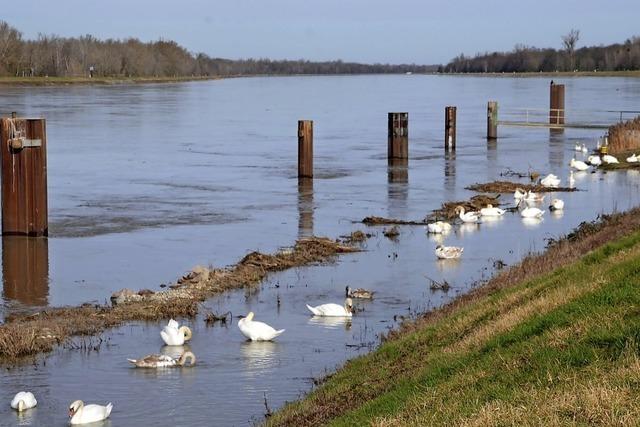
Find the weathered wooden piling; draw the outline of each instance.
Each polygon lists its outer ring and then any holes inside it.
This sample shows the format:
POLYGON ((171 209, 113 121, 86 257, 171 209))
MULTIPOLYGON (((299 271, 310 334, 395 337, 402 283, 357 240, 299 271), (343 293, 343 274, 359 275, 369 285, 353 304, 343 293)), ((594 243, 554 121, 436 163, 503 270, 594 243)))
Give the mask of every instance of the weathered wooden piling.
POLYGON ((549 124, 564 125, 565 121, 565 88, 564 84, 556 84, 552 82, 550 85, 550 119, 549 124))
POLYGON ((313 178, 313 121, 309 120, 298 120, 298 178, 313 178))
POLYGON ((388 113, 388 159, 408 159, 408 112, 402 112, 400 113, 388 113))
POLYGON ((498 103, 495 101, 489 101, 487 105, 487 139, 489 140, 493 139, 497 139, 498 117, 498 103))
POLYGON ((456 146, 456 117, 457 107, 453 106, 446 106, 445 109, 445 138, 444 142, 445 150, 455 150, 456 146))
POLYGON ((47 181, 46 148, 46 128, 44 119, 1 118, 0 123, 1 175, 2 235, 48 236, 47 181))
POLYGON ((3 293, 6 298, 16 300, 25 305, 44 306, 48 304, 47 300, 49 285, 48 239, 34 238, 22 236, 2 236, 2 261, 3 293))

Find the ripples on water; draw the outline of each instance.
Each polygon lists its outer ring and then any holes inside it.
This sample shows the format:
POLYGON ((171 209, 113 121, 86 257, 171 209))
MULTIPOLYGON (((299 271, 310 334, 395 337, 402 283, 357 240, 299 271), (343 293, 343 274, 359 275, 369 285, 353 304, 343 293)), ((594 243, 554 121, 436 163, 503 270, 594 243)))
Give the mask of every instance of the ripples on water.
MULTIPOLYGON (((433 76, 366 76, 356 77, 260 78, 173 85, 117 87, 7 88, 0 97, 14 111, 47 118, 49 146, 49 189, 52 236, 48 241, 3 240, 3 313, 91 301, 104 302, 112 291, 124 287, 156 289, 196 264, 227 265, 251 250, 274 251, 307 234, 338 236, 365 227, 352 223, 370 215, 419 219, 446 200, 463 200, 474 194, 463 187, 499 178, 504 170, 553 172, 565 181, 576 140, 594 145, 599 132, 575 130, 560 132, 500 127, 498 142, 485 142, 486 101, 497 98, 501 106, 548 106, 547 79, 469 78, 433 76), (390 111, 410 111, 410 162, 386 164, 386 114, 390 111), (297 147, 296 124, 301 117, 314 119, 317 179, 310 183, 295 179, 297 147), (444 105, 458 105, 458 151, 444 155, 442 112, 444 105), (301 100, 299 93, 314 93, 301 100)), ((58 350, 38 363, 4 370, 0 376, 0 402, 8 402, 17 390, 33 390, 40 404, 23 416, 0 404, 0 425, 66 425, 68 404, 77 398, 94 403, 114 402, 113 418, 104 425, 244 425, 263 419, 265 396, 271 410, 309 390, 314 380, 332 371, 347 359, 368 352, 386 332, 404 318, 442 304, 470 289, 478 279, 489 277, 497 260, 509 265, 545 246, 545 239, 558 236, 602 213, 638 205, 639 171, 613 173, 575 173, 578 192, 559 195, 566 203, 565 212, 547 213, 542 221, 528 221, 508 212, 502 219, 460 226, 447 236, 426 236, 423 227, 402 227, 397 242, 382 237, 381 228, 368 229, 376 235, 365 243, 363 253, 342 256, 336 264, 295 269, 270 276, 256 292, 233 291, 204 302, 210 310, 241 315, 253 310, 260 321, 288 330, 273 343, 247 343, 235 325, 206 327, 201 317, 188 322, 195 336, 185 348, 161 347, 160 323, 132 324, 108 331, 99 352, 58 350), (304 305, 343 301, 345 285, 375 290, 375 300, 358 303, 354 319, 313 319, 304 305), (155 371, 132 369, 126 359, 153 353, 177 355, 188 348, 199 358, 196 367, 155 371), (463 258, 456 262, 438 262, 432 254, 436 245, 443 243, 465 247, 463 258), (427 277, 452 284, 448 292, 432 291, 427 277)), ((567 80, 567 108, 632 109, 640 93, 637 79, 574 79, 567 80)))

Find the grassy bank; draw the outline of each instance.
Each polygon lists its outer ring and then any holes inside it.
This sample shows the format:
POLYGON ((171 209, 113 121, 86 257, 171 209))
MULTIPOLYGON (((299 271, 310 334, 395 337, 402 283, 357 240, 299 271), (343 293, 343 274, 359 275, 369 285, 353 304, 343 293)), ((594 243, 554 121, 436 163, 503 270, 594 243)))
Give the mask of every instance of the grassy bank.
POLYGON ((268 419, 268 425, 367 425, 390 426, 421 425, 636 425, 640 415, 640 236, 640 209, 616 215, 594 224, 585 224, 565 238, 552 243, 545 253, 527 258, 519 264, 497 276, 484 286, 443 308, 405 325, 400 331, 393 333, 377 351, 349 362, 304 400, 288 405, 268 419))
POLYGON ((92 78, 84 77, 0 77, 0 85, 9 86, 54 86, 77 85, 105 85, 128 84, 165 83, 216 80, 221 77, 210 77, 194 76, 192 77, 96 77, 92 78))

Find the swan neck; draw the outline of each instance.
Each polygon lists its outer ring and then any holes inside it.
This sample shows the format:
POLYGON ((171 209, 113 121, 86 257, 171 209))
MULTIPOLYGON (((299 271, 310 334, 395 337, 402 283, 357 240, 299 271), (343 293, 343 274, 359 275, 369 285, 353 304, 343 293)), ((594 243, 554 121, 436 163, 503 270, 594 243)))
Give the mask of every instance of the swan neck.
POLYGON ((187 341, 191 339, 192 337, 192 331, 186 326, 182 326, 178 329, 183 335, 184 333, 184 340, 187 341))
POLYGON ((181 356, 178 362, 179 366, 184 366, 188 359, 190 365, 194 365, 196 361, 195 355, 191 352, 186 352, 181 355, 181 356))

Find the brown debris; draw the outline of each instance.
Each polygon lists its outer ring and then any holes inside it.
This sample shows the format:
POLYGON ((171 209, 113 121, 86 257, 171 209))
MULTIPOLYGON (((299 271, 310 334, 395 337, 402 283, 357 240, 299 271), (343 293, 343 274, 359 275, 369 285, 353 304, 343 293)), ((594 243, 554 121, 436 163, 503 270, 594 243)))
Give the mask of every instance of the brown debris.
POLYGON ((362 222, 367 225, 424 225, 427 223, 424 221, 416 221, 404 220, 389 218, 374 216, 370 216, 363 219, 362 222))
POLYGON ((438 219, 451 220, 456 218, 459 216, 455 211, 458 206, 464 207, 465 211, 477 211, 486 207, 490 204, 495 207, 500 205, 499 199, 499 195, 494 196, 488 195, 477 195, 466 201, 452 201, 443 203, 441 208, 435 210, 427 217, 431 219, 438 219))
POLYGON ((479 183, 468 186, 466 189, 473 191, 485 193, 514 193, 519 188, 526 191, 531 191, 539 193, 546 192, 566 192, 577 191, 575 188, 563 187, 552 188, 537 184, 524 184, 519 182, 503 181, 494 181, 487 183, 479 183))
POLYGON ((212 269, 197 267, 191 272, 180 279, 181 284, 179 288, 156 292, 141 291, 137 293, 129 289, 124 289, 115 293, 112 298, 119 301, 113 305, 83 305, 78 307, 54 308, 34 314, 9 316, 0 327, 0 364, 14 362, 18 359, 50 351, 58 344, 64 343, 69 337, 79 335, 93 335, 126 322, 139 320, 152 321, 169 318, 192 317, 197 314, 200 302, 213 295, 229 289, 255 286, 269 273, 295 267, 330 261, 338 254, 356 252, 360 249, 326 238, 313 237, 298 240, 290 252, 272 255, 253 252, 244 257, 240 262, 228 268, 212 269))
POLYGON ((390 239, 394 239, 398 237, 400 235, 400 231, 397 225, 395 225, 390 228, 383 231, 383 235, 388 238, 390 239))
POLYGON ((369 233, 366 233, 360 230, 357 230, 346 236, 341 236, 343 242, 350 244, 356 243, 360 243, 365 241, 373 235, 369 233))

